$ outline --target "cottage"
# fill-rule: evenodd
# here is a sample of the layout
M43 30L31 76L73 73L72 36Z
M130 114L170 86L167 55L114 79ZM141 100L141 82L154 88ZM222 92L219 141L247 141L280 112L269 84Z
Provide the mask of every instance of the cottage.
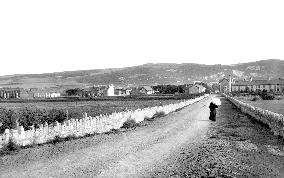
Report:
M155 94L155 92L152 87L148 86L144 86L137 88L139 89L141 93L151 95L151 94Z
M194 85L197 86L199 90L197 91L200 93L205 93L206 88L204 86L197 84Z
M33 96L35 97L33 98L54 98L62 96L60 95L62 94L58 91L57 90L59 89L53 88L44 88L42 89L38 89L38 90L34 92Z
M204 93L206 89L206 88L201 85L197 84L193 84L195 85L187 85L187 89L186 90L188 94L193 94Z
M93 87L86 88L82 90L82 96L85 97L95 97L99 96L99 87L97 87L93 86Z
M21 88L20 91L21 95L20 96L21 99L33 99L34 97L34 91L37 91L33 88L29 89L25 89Z
M18 88L0 88L0 98L5 99L16 98L20 98L20 89Z
M103 85L95 86L90 89L91 91L88 92L92 94L89 95L96 96L113 96L115 95L114 91L114 87L112 84L108 86Z
M132 90L132 88L127 88L125 89L126 95L130 95Z
M126 93L126 89L125 89L121 87L118 87L114 89L114 95L119 96L123 96L128 95Z
M113 86L112 84L108 86L106 91L105 92L106 95L104 96L114 96L114 84Z

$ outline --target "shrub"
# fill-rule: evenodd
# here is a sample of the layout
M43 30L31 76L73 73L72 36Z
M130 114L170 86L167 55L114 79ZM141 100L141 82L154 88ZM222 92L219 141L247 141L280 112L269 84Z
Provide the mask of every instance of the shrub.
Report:
M0 155L4 155L14 151L16 151L20 149L20 146L15 143L14 141L10 140L9 141L6 145L4 145L0 152Z
M154 119L154 117L145 117L144 120L149 121L153 121Z
M125 129L129 128L133 128L139 126L139 124L135 122L136 121L132 119L128 119L122 124L124 125L120 128L127 128Z
M63 138L57 135L58 136L53 137L55 138L51 140L50 143L55 144L56 144L65 140L65 138Z
M57 121L57 122L61 123L67 119L66 113L62 110L58 109L44 110L45 109L31 108L25 108L21 110L20 110L18 114L19 118L19 124L23 126L25 130L27 130L33 125L37 128L41 125L39 124L43 124L46 122L49 124L51 124Z
M52 123L56 121L60 123L61 123L67 119L67 115L66 114L63 110L57 109L52 109L48 111L48 116L46 122L48 123Z
M262 100L262 98L261 97L257 95L258 96L254 96L251 100L252 101Z
M153 121L154 119L155 118L162 117L166 115L164 111L159 111L161 112L156 112L151 118L147 117L144 118L144 120L149 121Z
M58 136L53 137L55 138L51 140L47 143L56 144L60 142L73 140L79 138L74 135L69 135L65 137L61 137L57 135Z
M73 135L69 135L66 137L65 138L66 141L72 140L77 138L74 134Z
M39 108L27 108L27 107L21 110L20 111L18 115L19 115L18 121L19 119L19 124L23 126L25 130L27 130L33 125L36 127L34 128L39 128L39 125L45 123L48 117L47 112L48 111L37 109Z
M264 100L274 100L275 97L274 94L270 93L263 93L259 96Z
M164 111L158 111L160 112L156 112L153 116L154 118L161 117L165 116L166 115Z
M17 118L16 114L13 110L4 108L0 108L0 133L4 133L5 129L12 129L16 128L17 123L17 119L15 118Z

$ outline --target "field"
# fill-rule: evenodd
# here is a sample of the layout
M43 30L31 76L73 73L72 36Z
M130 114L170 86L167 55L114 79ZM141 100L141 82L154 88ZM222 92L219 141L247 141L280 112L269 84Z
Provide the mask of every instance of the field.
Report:
M252 101L242 98L243 99L239 98L235 98L237 99L244 102L256 107L257 107L274 112L281 114L283 114L284 116L284 102L283 98L282 100L260 100Z
M86 112L89 116L96 116L102 114L109 114L115 112L119 112L129 110L134 110L140 108L140 109L148 107L163 105L180 102L182 100L170 99L163 99L159 100L116 100L94 101L79 101L57 102L43 102L21 103L0 103L0 107L4 107L8 109L12 109L17 112L24 108L36 108L49 110L54 108L63 110L68 112L68 118L78 118L78 119L82 118L82 113Z

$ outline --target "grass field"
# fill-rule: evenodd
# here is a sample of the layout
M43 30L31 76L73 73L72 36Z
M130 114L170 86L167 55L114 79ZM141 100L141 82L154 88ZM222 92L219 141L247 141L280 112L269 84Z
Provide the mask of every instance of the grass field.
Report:
M253 106L257 107L274 112L281 114L283 114L284 116L284 100L263 100L251 101L244 99L238 99Z
M94 116L102 114L109 114L115 112L119 112L129 110L134 110L139 108L143 108L156 106L180 102L182 100L170 99L166 99L162 100L117 100L95 101L86 101L54 102L44 102L22 103L0 103L0 107L4 107L6 108L15 110L16 112L21 110L21 109L26 107L30 108L49 109L55 108L58 109L68 110L68 117L71 118L78 118L78 119L82 118L82 113L86 112L89 116Z

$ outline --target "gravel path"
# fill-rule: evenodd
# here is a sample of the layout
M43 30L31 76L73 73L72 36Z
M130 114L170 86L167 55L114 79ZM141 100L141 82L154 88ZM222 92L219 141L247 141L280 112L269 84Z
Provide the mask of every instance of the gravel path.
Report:
M218 109L217 116L217 122L208 121L209 113L208 107L210 98L206 99L164 117L157 118L153 121L146 122L140 127L130 130L122 130L116 133L103 134L54 144L47 144L31 148L24 149L14 154L3 156L0 161L0 177L203 177L281 177L284 173L284 141L276 137L264 126L258 123L254 122L234 108L230 103L222 98L223 105Z

